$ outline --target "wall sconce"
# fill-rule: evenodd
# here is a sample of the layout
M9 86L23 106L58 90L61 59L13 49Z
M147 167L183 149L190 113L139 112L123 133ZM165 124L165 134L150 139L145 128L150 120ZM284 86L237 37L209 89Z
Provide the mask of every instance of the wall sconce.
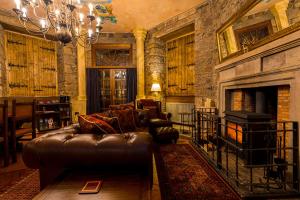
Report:
M161 88L159 83L153 83L151 88L151 92L153 92L155 97L155 100L157 100L158 92L161 92Z

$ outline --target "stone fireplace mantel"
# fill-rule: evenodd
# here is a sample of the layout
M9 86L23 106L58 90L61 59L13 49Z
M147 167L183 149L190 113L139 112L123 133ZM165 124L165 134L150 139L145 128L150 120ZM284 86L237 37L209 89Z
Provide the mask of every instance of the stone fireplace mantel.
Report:
M226 109L225 103L226 95L225 91L231 89L255 88L273 86L289 86L289 101L288 120L291 120L300 122L300 55L300 30L289 35L285 36L256 49L234 58L229 59L214 67L218 78L218 100L217 104L219 109L220 115L223 116Z

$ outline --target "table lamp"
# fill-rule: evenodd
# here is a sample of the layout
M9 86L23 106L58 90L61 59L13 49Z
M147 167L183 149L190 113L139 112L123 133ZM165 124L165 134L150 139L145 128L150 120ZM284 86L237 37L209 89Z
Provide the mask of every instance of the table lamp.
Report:
M158 92L161 92L161 88L159 83L153 83L151 88L151 92L154 92L155 100L157 100L156 97L158 96Z

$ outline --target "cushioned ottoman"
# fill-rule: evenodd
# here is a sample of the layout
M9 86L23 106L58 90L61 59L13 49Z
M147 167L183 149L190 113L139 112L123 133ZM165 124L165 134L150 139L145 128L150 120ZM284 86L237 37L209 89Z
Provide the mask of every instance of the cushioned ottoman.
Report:
M157 141L155 142L164 143L177 143L178 137L179 139L179 134L178 130L172 127L159 127L161 128L156 128L156 134L154 138Z

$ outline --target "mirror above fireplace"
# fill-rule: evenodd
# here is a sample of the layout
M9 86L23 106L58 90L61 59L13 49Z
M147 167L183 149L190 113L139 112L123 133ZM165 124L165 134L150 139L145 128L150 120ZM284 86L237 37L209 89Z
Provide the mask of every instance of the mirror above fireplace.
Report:
M243 8L226 22L217 32L217 36L219 51L219 56L221 62L229 58L245 53L274 40L296 31L300 29L300 0L249 0Z

